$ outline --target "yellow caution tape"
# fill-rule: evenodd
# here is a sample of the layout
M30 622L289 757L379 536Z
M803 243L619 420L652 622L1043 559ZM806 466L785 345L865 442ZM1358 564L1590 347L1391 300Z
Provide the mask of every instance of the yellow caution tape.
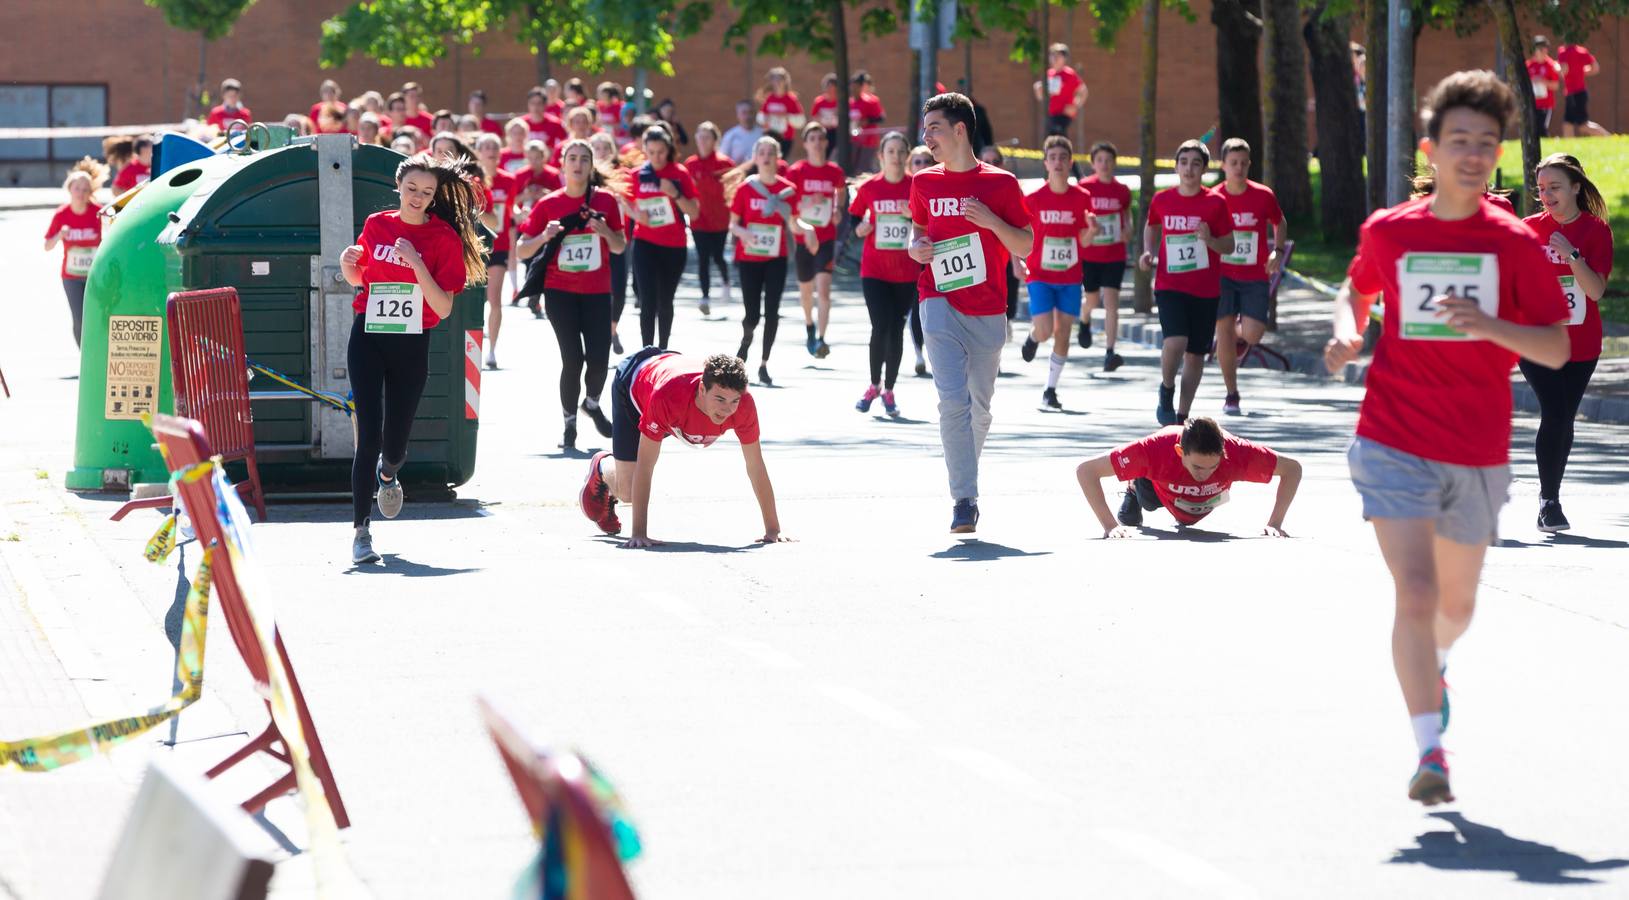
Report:
M144 556L150 563L163 563L174 550L176 546L177 516L173 513L164 517L160 526L148 542L144 551Z
M60 734L12 741L0 741L0 769L14 769L26 772L48 772L91 757L121 744L176 716L201 696L208 604L214 548L207 548L186 597L177 666L177 677L183 687L164 704L138 715L102 722Z

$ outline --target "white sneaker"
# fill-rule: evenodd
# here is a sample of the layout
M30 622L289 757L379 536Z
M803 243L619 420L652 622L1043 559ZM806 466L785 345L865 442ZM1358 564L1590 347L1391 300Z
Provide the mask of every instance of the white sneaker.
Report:
M485 355L485 368L494 370L497 369L497 365L494 349L488 349Z

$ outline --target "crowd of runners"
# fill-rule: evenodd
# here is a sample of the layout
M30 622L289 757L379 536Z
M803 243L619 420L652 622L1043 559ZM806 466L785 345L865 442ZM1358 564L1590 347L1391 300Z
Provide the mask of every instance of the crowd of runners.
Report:
M1053 99L1042 182L1028 193L987 149L977 105L952 91L927 99L912 134L880 128L886 115L864 72L854 75L855 172L832 162L834 82L805 110L784 68L767 72L761 97L738 105L728 131L709 121L686 130L667 101L650 117L631 115L616 84L546 83L526 95L526 114L496 122L475 91L466 116L427 110L417 85L345 104L330 81L308 117L320 131L345 131L401 149L399 207L374 214L339 262L356 292L349 356L359 436L353 467L353 562L373 564L372 515L395 518L404 504L399 473L427 370L429 335L467 285L487 283L486 365L493 369L506 299L548 320L560 344L561 447L574 448L582 415L611 446L593 455L578 499L584 515L606 534L622 534L619 503L632 507L626 547L649 547L653 476L667 437L703 447L734 431L761 512L764 542L784 541L750 386L767 384L789 269L797 281L807 355L848 357L866 379L855 408L899 415L896 387L909 334L918 375L932 374L955 534L978 529L979 463L1021 284L1031 313L1020 358L1048 351L1042 407L1060 410L1070 344L1093 347L1092 307L1104 307L1102 370L1115 371L1119 297L1129 264L1151 272L1163 342L1150 434L1129 435L1077 467L1078 485L1107 538L1124 536L1157 510L1192 526L1227 500L1233 482L1279 482L1263 533L1279 537L1303 474L1300 462L1194 413L1194 397L1213 351L1225 385L1224 415L1241 414L1237 361L1267 330L1270 279L1281 268L1288 229L1272 189L1247 178L1253 148L1231 136L1220 143L1221 183L1206 187L1211 148L1194 139L1175 148L1176 185L1153 195L1145 222L1134 219L1131 190L1116 177L1116 147L1100 140L1086 151L1092 175L1075 179L1076 149L1065 133L1088 95L1063 46L1053 46L1044 93ZM1428 804L1453 799L1440 737L1449 720L1445 674L1449 650L1469 625L1483 559L1507 496L1511 431L1510 372L1517 362L1543 405L1537 441L1541 531L1568 529L1559 498L1575 416L1603 345L1599 305L1613 261L1604 200L1576 157L1552 154L1535 171L1543 210L1520 221L1486 189L1517 108L1512 90L1488 71L1445 77L1426 98L1421 115L1429 176L1417 198L1371 215L1336 301L1326 359L1332 372L1358 356L1372 305L1382 304L1383 318L1348 459L1354 484L1396 585L1393 657L1420 754L1408 796ZM108 170L87 160L71 172L45 247L64 246L62 273L78 333L84 282L101 230L92 194ZM741 337L735 353L687 356L668 349L675 327L674 295L695 246L705 315L740 291ZM865 353L828 343L834 261L851 240L872 332ZM148 173L151 141L121 147L119 179L133 187ZM209 120L219 126L251 116L232 81ZM619 331L630 276L639 315L637 344ZM1117 512L1101 486L1106 477L1125 485ZM1127 242L1139 227L1141 252L1133 260Z

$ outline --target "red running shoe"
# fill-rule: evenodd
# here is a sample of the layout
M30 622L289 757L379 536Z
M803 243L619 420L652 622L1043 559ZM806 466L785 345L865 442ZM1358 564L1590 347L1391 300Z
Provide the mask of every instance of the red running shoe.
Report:
M620 531L620 523L614 512L614 501L611 497L609 488L601 472L601 462L603 458L610 455L610 451L600 451L591 457L589 470L579 495L580 508L586 517L608 533L615 534Z

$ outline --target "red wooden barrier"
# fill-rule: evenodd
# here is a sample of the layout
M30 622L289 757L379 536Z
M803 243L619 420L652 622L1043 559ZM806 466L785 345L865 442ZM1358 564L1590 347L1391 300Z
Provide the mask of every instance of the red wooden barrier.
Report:
M181 480L177 489L202 547L221 545L223 549L214 559L214 590L237 650L259 689L270 691L267 664L228 554L224 552L224 527L217 510L218 496L211 479ZM312 770L321 783L338 829L350 825L337 785L279 631L274 631L274 642L288 682L308 750ZM153 428L173 473L216 456L198 422L182 418L160 415L154 417ZM205 774L212 779L260 751L286 764L290 762L281 733L273 719L261 733ZM263 808L268 802L295 789L296 778L291 764L288 772L241 805L251 814Z

